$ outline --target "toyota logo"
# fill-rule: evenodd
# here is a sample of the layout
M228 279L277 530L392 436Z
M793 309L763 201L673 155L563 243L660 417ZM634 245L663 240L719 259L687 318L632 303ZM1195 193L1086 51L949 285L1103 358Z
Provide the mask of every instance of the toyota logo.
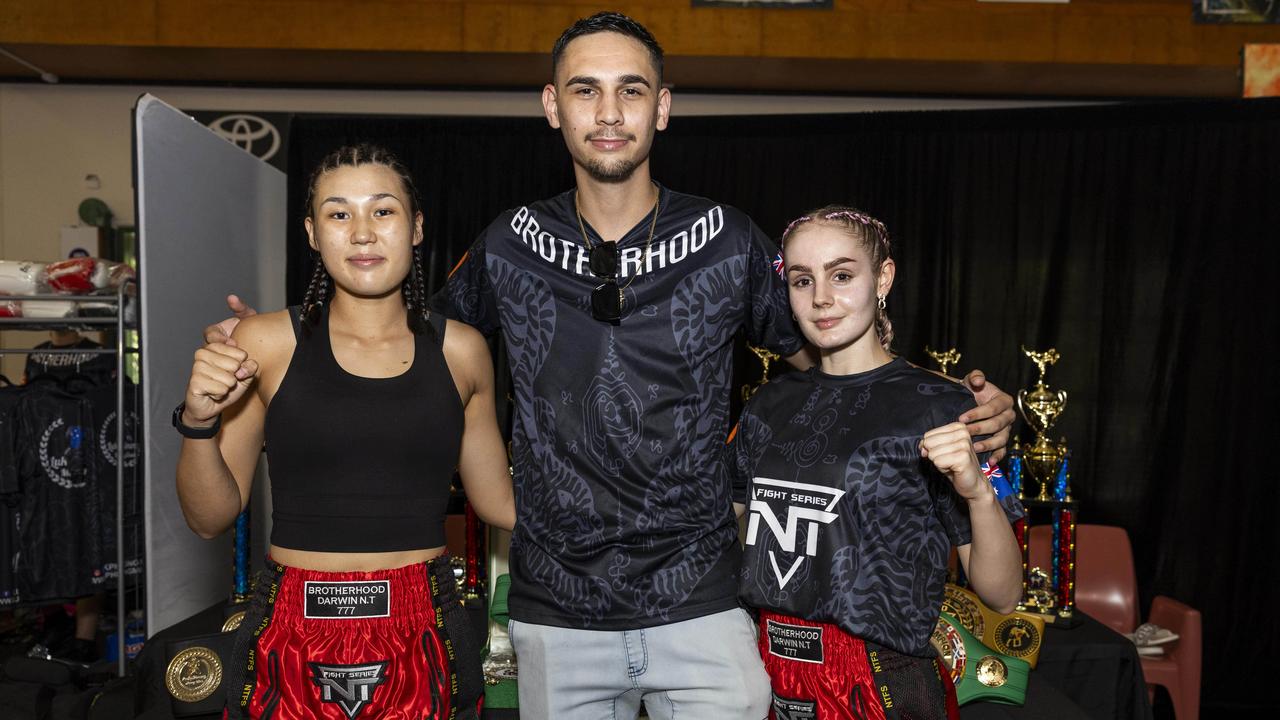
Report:
M258 116L247 114L229 114L209 122L208 127L216 134L264 161L268 160L276 154L280 146L280 134L273 124Z

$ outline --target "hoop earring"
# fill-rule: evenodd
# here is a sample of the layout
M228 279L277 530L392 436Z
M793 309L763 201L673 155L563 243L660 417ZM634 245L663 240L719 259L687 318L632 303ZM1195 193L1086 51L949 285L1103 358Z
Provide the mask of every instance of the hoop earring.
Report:
M882 311L886 309L886 295L878 295L877 298L878 300L877 305L878 309Z

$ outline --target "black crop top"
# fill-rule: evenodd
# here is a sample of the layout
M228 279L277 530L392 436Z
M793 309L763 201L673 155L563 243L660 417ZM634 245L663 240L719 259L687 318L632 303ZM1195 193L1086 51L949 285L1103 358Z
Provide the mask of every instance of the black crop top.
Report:
M299 308L289 308L297 343L286 374L267 410L264 429L269 466L273 509L271 543L278 547L321 552L385 552L437 547L444 544L444 522L451 480L458 462L465 413L442 351L445 319L435 312L430 317L436 336L416 335L414 359L406 373L390 378L367 378L353 375L340 368L331 350L327 306L308 336L299 330Z

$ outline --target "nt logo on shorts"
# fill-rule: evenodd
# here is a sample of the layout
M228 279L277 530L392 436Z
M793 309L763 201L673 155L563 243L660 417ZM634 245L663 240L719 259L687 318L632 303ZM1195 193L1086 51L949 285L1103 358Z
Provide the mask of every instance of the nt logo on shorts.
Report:
M777 720L817 720L817 703L813 701L800 700L784 698L774 693L773 698L773 704L774 714Z
M795 559L784 573L773 550L769 550L768 554L780 588L785 587L806 557L816 556L819 525L829 524L840 517L832 511L846 493L842 490L819 485L757 477L752 480L749 522L745 544L756 545L760 523L762 519L772 533L782 551L791 554L796 552L800 523L806 521L806 550Z
M353 665L326 665L312 662L308 663L312 671L312 680L321 688L323 701L338 704L350 720L354 719L372 699L376 687L385 682L386 661Z

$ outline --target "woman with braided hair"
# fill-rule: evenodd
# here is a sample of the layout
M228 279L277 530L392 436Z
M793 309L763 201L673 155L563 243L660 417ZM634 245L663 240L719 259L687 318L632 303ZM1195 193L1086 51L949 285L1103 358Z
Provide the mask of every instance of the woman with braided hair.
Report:
M399 161L382 148L359 145L338 149L323 160L310 179L305 225L316 267L302 306L245 318L226 342L209 343L197 351L184 403L175 411L174 424L184 436L177 476L179 498L189 527L206 539L224 532L247 503L257 458L265 442L272 477L272 528L268 564L237 639L227 687L229 718L373 718L476 717L481 690L479 659L444 551L444 521L451 479L456 467L472 504L485 522L508 529L514 525L514 504L504 448L496 423L492 366L487 346L477 331L427 310L421 258L422 216L412 179Z
M783 267L792 311L805 337L820 352L820 366L772 380L751 399L729 444L737 504L750 512L740 583L740 599L760 610L759 647L771 680L775 718L809 717L853 719L957 717L954 694L929 642L942 603L950 547L955 546L974 589L987 604L1001 612L1011 611L1021 590L1020 554L1009 523L1021 515L1020 504L985 478L965 425L954 420L976 403L961 384L910 365L891 353L892 329L885 302L896 273L887 231L882 222L852 207L828 206L796 219L783 235Z

